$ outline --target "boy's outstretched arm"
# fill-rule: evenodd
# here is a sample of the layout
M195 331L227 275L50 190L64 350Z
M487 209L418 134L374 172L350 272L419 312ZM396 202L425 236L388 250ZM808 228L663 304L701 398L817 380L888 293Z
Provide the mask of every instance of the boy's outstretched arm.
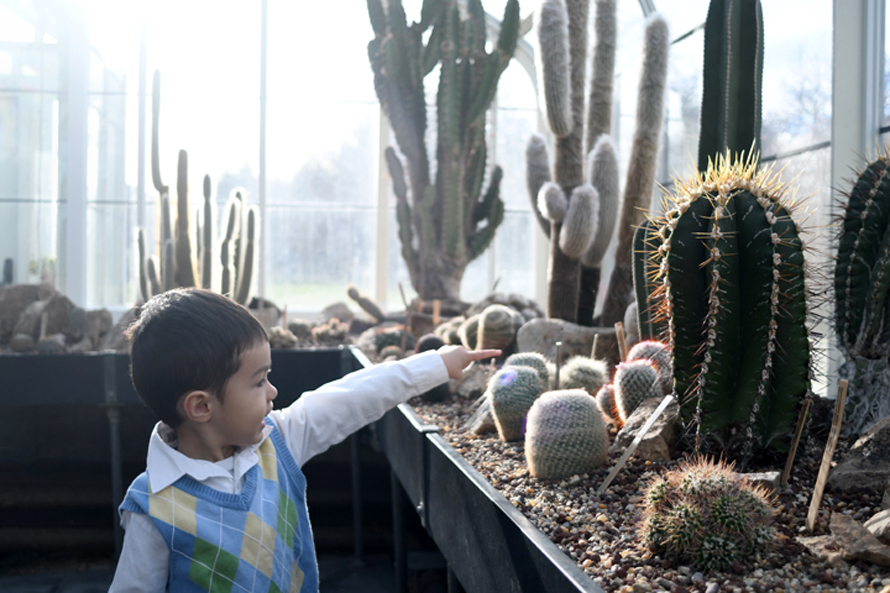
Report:
M448 374L451 379L459 379L463 377L463 371L474 361L493 358L501 355L501 350L497 349L490 349L474 351L467 350L461 346L455 346L451 345L441 347L437 351L444 363L448 371Z

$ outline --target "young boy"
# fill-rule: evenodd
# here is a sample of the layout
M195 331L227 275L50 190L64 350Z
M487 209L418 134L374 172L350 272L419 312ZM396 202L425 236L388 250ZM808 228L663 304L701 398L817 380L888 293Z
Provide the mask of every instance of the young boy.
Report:
M271 354L265 330L245 308L216 293L198 289L174 289L149 300L130 329L132 379L138 395L161 418L150 438L146 471L133 481L121 506L125 540L110 592L212 591L267 592L317 592L318 572L305 498L305 478L300 468L305 462L363 426L380 418L388 409L453 378L461 378L463 369L473 361L499 355L499 350L471 351L451 346L362 370L305 394L284 410L272 410L277 390L269 381Z

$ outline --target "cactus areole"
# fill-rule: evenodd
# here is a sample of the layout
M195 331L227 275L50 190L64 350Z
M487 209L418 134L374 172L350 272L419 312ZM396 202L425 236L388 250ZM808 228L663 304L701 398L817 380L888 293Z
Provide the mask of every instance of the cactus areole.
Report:
M486 113L494 98L498 80L511 59L517 43L519 24L519 0L507 0L499 37L487 52L485 14L480 0L468 0L463 20L456 0L423 0L420 21L408 25L401 0L366 0L375 37L367 45L376 93L393 129L401 157L390 146L386 151L386 160L397 201L396 213L402 252L413 286L421 298L459 301L461 279L467 264L486 250L504 217L504 205L498 193L503 171L495 165L487 176L487 148L485 137ZM432 180L425 139L427 124L424 78L439 66L439 81L436 102L436 173ZM482 191L486 176L489 185Z
M681 413L699 451L723 451L730 459L744 460L766 450L782 451L788 445L802 399L810 396L810 349L807 320L804 255L799 229L792 217L794 203L786 197L787 189L770 170L758 172L756 159L720 157L703 174L696 171L690 179L678 182L675 194L667 197L664 217L657 221L650 255L658 264L653 296L661 301L661 314L666 318L673 355L674 390L681 399Z

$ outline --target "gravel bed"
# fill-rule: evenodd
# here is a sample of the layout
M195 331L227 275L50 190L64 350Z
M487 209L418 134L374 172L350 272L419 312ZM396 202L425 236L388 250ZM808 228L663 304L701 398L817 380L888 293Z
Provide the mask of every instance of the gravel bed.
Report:
M607 465L594 472L559 481L541 481L528 474L522 442L503 443L495 433L479 436L459 430L470 414L470 402L454 396L444 403L430 404L416 398L409 403L425 423L439 425L443 438L534 524L606 591L629 592L665 591L714 593L718 591L870 591L890 593L890 570L860 561L840 568L814 558L796 539L797 535L826 535L829 511L847 514L862 522L880 509L881 496L866 491L825 492L814 534L805 533L805 522L827 435L808 436L803 439L787 487L777 494L774 526L778 535L775 547L746 562L734 564L729 572L700 573L694 566L674 565L652 553L637 535L642 512L643 493L650 479L677 463L631 460L601 497L597 490L617 458L611 456ZM850 443L841 441L834 456L837 460Z

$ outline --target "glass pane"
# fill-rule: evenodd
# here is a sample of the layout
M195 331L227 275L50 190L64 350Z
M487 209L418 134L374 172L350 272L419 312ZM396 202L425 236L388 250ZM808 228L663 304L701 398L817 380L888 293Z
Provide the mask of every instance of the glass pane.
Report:
M336 301L347 301L346 288L349 283L362 287L362 292L371 293L366 287L372 286L375 260L375 233L376 213L371 209L341 209L276 206L268 209L268 224L270 237L275 237L274 248L269 251L269 277L267 289L268 298L280 307L288 306L290 310L308 311L319 310Z

